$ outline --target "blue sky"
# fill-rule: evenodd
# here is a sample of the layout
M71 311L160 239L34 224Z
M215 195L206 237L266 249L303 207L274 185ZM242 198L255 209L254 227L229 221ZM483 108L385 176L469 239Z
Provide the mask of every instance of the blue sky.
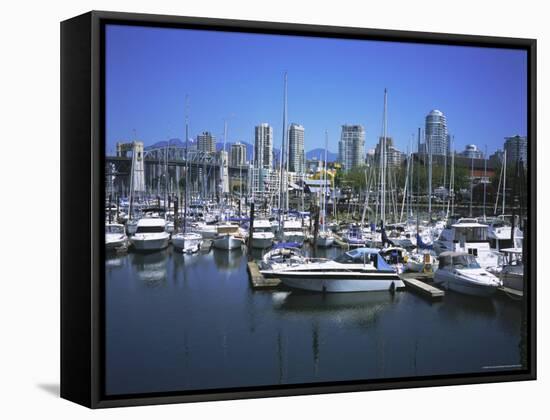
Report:
M284 71L288 72L288 121L305 125L305 151L324 146L324 131L329 130L329 150L336 152L342 124L363 124L366 130L366 149L373 148L382 130L383 98L384 87L388 89L388 133L402 151L406 151L413 133L424 126L424 118L431 109L438 109L446 114L450 133L455 136L456 150L462 150L466 144L473 143L491 152L502 147L504 137L517 134L527 135L527 56L525 51L514 50L300 37L109 25L106 31L106 121L107 152L111 154L117 141L133 139L134 133L147 144L176 137L185 138L185 96L189 97L190 138L205 130L214 133L223 142L224 119L228 121L228 141L245 141L253 144L255 124L269 122L274 127L275 147L280 147L281 138Z

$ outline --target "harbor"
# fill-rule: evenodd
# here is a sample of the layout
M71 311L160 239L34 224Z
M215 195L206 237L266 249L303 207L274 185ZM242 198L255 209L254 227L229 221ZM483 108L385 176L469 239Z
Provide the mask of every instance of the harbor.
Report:
M374 101L382 112L374 130L379 133L367 148L365 125L338 122L339 135L322 126L326 121L316 115L312 138L317 148L307 153L304 148L305 126L289 119L288 107L298 95L289 95L287 71L276 90L282 94L281 126L266 122L242 123L232 116L219 122L219 132L190 130L189 98L173 98L184 126L181 138L146 143L137 136L110 141L111 151L105 155L105 222L106 394L186 391L329 382L505 372L526 369L529 233L527 182L527 136L505 136L502 146L492 143L492 154L449 133L446 115L437 108L423 114L424 126L406 128L411 137L399 139L401 151L388 128L408 121L405 115L390 112L389 90L380 88ZM233 128L254 137L250 144L230 133ZM337 144L338 154L329 151ZM465 150L456 150L461 141Z

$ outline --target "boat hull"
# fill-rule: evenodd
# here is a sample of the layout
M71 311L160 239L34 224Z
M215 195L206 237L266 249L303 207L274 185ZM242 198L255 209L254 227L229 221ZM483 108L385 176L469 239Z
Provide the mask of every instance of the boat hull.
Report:
M283 237L285 242L289 242L296 243L303 245L303 244L305 240L305 235L301 233L283 233Z
M499 285L493 285L473 283L463 279L448 275L439 271L437 271L434 277L434 284L439 285L448 290L449 290L466 295L482 297L490 297L494 295Z
M321 247L327 248L332 246L334 242L334 237L330 236L318 236L316 240L316 246Z
M403 282L398 276L393 275L386 278L381 277L363 278L342 278L338 279L330 278L325 279L317 277L307 278L297 277L279 276L280 280L288 287L304 290L318 292L342 293L376 291L385 291L397 289L405 287Z
M167 233L166 236L162 236L157 238L148 238L134 237L130 240L135 250L142 251L155 251L164 249L168 246L169 240L169 236Z
M270 248L273 244L273 238L257 238L253 237L252 240L251 244L252 248L261 249L265 249Z
M213 239L212 244L214 248L222 250L231 250L240 248L244 242L239 238L237 238L231 235L225 235L225 236Z
M177 249L183 250L185 252L196 252L200 249L201 241L202 243L202 238L200 234L192 233L188 233L183 235L182 234L174 235L172 237L172 245Z

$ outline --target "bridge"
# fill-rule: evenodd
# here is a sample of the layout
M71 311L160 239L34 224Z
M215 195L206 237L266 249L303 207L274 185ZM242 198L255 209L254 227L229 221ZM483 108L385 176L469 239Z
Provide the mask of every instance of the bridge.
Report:
M192 192L206 196L212 196L219 192L221 187L221 174L224 169L224 162L229 181L229 190L241 184L244 192L248 181L248 166L232 166L227 164L227 153L221 152L210 153L193 149L187 149L182 146L171 145L155 148L143 148L143 142L132 142L130 143L117 143L117 152L115 156L106 156L106 185L108 190L124 196L129 194L130 184L134 184L134 191L151 194L177 193L177 186L182 187L186 175L185 168L189 168L188 186ZM132 165L134 170L132 180ZM140 183L135 182L140 179Z

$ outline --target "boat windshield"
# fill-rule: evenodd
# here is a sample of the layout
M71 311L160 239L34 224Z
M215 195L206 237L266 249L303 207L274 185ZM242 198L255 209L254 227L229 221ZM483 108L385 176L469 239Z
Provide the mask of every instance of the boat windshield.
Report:
M271 227L254 227L254 232L272 232L272 231Z
M164 227L162 226L139 226L137 229L136 233L161 233L165 231Z
M463 228L457 227L456 232L457 239L460 241L470 242L481 241L487 241L487 227L471 227Z
M377 258L376 254L361 254L351 255L348 253L344 253L336 258L334 261L343 264L359 264L370 263L372 258Z
M470 255L460 255L458 256L454 256L452 260L454 268L461 269L470 269L481 268L474 256Z

